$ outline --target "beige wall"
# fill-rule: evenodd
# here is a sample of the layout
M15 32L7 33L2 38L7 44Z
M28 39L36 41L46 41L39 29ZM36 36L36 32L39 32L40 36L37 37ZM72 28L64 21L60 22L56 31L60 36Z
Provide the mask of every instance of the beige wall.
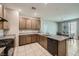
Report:
M9 34L12 35L10 34L15 34L16 35L15 44L17 46L18 46L18 42L19 36L18 38L19 32L19 12L17 10L13 10L8 8L6 8L5 16L9 23L9 32L8 30L7 35Z

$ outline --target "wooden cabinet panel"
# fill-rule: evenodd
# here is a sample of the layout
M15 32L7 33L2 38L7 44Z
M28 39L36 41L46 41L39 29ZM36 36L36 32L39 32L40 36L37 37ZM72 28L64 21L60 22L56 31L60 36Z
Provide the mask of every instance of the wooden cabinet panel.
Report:
M27 19L29 20L26 20L26 27L24 27L28 30L33 28L31 28L32 23L31 25L31 20Z
M59 41L52 39L49 38L48 41L48 45L47 50L53 55L62 56L66 56L66 40L60 41Z
M23 45L26 44L26 38L23 34L22 36L19 36L19 45Z
M31 43L31 35L27 35L26 37L26 41L27 45L29 43Z
M36 39L36 35L32 35L32 42L36 42L37 38Z
M2 17L2 6L0 6L0 17Z
M32 29L35 30L36 28L36 20L32 20Z
M40 35L37 34L36 37L36 42L38 42L39 44L40 40Z
M40 20L36 20L36 30L40 30Z
M42 45L46 50L47 48L47 37L41 36L40 37L40 43L39 41L40 45Z
M52 39L48 39L48 46L47 50L52 54L54 55L58 55L58 41Z
M37 42L41 44L39 45L42 45L46 50L47 48L47 37L42 36L35 34L31 35L24 35L23 37L23 35L19 37L19 44L22 45L32 43Z
M2 29L2 23L0 21L0 29Z
M62 40L64 41L58 42L58 55L61 56L66 56L66 51L67 53L66 48L66 40Z
M19 25L19 29L21 30L25 29L23 30L40 30L40 20L32 19L26 18L22 18L20 17Z
M19 23L19 29L23 30L24 28L25 30L26 24L25 26L26 23L24 18L20 18Z
M32 20L32 29L35 30L40 30L40 20Z
M0 17L2 17L2 6L0 6ZM0 21L0 29L2 29L2 23Z

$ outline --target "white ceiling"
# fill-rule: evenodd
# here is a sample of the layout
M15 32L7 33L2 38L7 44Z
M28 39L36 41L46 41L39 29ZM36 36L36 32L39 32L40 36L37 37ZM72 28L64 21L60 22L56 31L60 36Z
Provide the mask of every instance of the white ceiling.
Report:
M11 4L13 3L10 4L6 3L8 4L4 4L9 8L17 9L21 9L20 16L29 16L27 17L33 16L34 11L30 8L32 7L36 7L37 17L40 17L45 20L59 21L61 21L68 20L76 18L79 18L79 4L77 3L50 3L52 4L48 3L50 4L38 3L21 3Z

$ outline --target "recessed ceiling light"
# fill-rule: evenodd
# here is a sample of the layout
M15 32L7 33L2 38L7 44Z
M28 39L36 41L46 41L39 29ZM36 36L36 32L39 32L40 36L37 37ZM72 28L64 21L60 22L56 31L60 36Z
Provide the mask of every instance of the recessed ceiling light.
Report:
M18 11L21 12L23 10L19 9Z
M44 3L46 5L49 3Z
M37 12L34 12L34 16L37 16Z

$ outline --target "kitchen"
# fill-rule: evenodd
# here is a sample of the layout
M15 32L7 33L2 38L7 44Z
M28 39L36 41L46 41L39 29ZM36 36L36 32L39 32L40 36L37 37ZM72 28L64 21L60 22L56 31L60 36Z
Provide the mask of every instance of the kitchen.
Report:
M61 17L61 20L56 19L55 18L56 17L52 14L53 16L49 16L48 18L49 13L50 13L52 12L47 12L48 10L52 11L51 7L55 9L53 9L55 11L54 13L58 12L57 11L57 7L61 10L61 11L63 10L59 8L61 7L61 4L49 4L47 6L42 4L34 4L28 3L30 4L1 4L0 7L0 48L1 46L0 51L1 51L0 55L7 56L11 56L9 55L14 56L67 56L67 41L71 39L70 38L68 34L67 36L66 33L60 35L60 33L58 33L62 30L60 29L59 28L59 23L64 22L63 17ZM78 21L77 24L79 23L79 18L72 18ZM67 5L66 3L66 5L71 7L71 5L73 6L74 4L71 4ZM53 21L49 19L55 19ZM56 8L53 6L55 5L56 7ZM58 5L60 5L60 7L58 7ZM22 9L23 7L23 10L20 10ZM46 7L46 11L43 10L45 10ZM59 12L58 16L60 14ZM17 9L20 8L21 8L21 9ZM39 12L40 14L37 13ZM58 21L54 21L56 20L57 20ZM62 5L64 5L63 3ZM67 8L66 6L65 8ZM74 8L76 8L75 6ZM41 11L42 9L43 11ZM50 17L54 17L52 18ZM49 8L51 9L48 9ZM71 19L70 20L71 22ZM77 30L78 32L78 29Z

